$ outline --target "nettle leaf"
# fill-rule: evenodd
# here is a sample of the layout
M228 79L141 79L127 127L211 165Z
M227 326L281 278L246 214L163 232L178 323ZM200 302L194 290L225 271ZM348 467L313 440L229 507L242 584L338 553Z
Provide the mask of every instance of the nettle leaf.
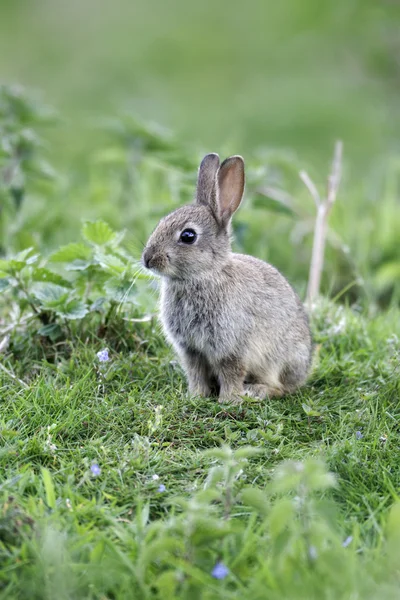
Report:
M121 275L125 272L127 267L126 263L117 256L113 254L106 254L99 252L95 252L95 258L100 266L111 273L117 275Z
M43 282L50 282L63 287L67 288L71 288L71 283L65 279L61 276L47 269L43 268L37 268L33 270L32 277L32 281Z
M79 265L85 264L89 265L92 255L92 251L89 247L82 243L71 243L67 245L62 247L51 255L49 259L51 262L70 263L73 265L76 263Z
M59 339L62 335L62 329L60 325L55 323L50 323L52 324L45 325L38 330L38 334L44 337L49 337L51 341L55 341Z
M78 259L76 260L75 260L71 263L67 263L65 267L66 271L83 271L87 269L92 265L92 261L86 261Z
M26 262L18 261L13 259L7 260L2 259L0 262L0 274L5 275L14 275L22 270L26 266Z
M13 260L18 262L22 262L25 264L33 264L37 260L39 256L34 254L33 255L34 249L31 247L28 248L20 252L15 256Z
M111 228L108 224L103 221L97 221L95 222L86 222L82 229L82 234L85 239L90 243L99 246L101 246L114 242L117 234Z
M4 259L0 259L0 276L3 276L9 274L9 261L8 261Z
M267 496L265 492L257 488L253 487L245 487L241 492L241 499L244 504L252 508L257 512L263 516L267 515L269 508L269 502Z
M43 307L50 309L55 309L64 305L69 295L69 290L62 286L49 282L39 282L32 285L30 292L41 303Z
M10 283L9 279L5 278L0 278L0 293L9 288L10 287Z
M290 525L293 520L294 516L294 512L293 503L291 499L287 498L283 498L278 500L270 511L269 516L269 521L271 537L275 539Z
M18 273L28 265L30 265L37 261L39 255L32 254L34 248L29 248L19 253L12 258L8 260L4 259L0 259L0 275L3 274L14 275Z
M135 290L134 280L130 279L120 279L115 277L111 277L105 284L104 287L107 298L116 302L123 303L123 302L132 303L135 301L136 289Z
M105 310L105 306L107 302L107 298L103 297L99 297L94 300L90 307L90 311L93 312L102 312Z
M57 314L67 319L71 320L78 319L82 319L89 311L85 303L78 299L73 299L65 304L62 309L57 310Z
M251 446L247 446L235 451L234 455L235 459L239 460L242 459L247 459L258 455L263 451L259 448L256 448Z
M308 417L321 417L321 412L320 412L312 407L312 406L305 404L307 403L302 403L302 407L305 413Z
M13 259L6 262L8 262L8 267L6 272L11 275L14 275L19 273L26 267L27 263L26 262L18 261ZM2 268L1 264L0 266L0 270Z

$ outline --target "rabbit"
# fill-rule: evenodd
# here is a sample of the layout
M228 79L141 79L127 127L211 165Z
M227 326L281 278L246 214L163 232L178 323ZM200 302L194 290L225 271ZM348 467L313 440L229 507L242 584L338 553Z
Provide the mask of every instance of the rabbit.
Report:
M229 157L220 164L219 156L213 153L205 156L199 167L196 196L193 204L180 207L161 220L149 239L142 254L142 265L161 277L160 312L161 322L167 339L173 346L187 376L190 395L208 397L217 391L220 403L238 404L247 396L262 399L281 396L293 392L305 382L311 365L312 343L307 314L301 301L286 279L272 266L252 256L235 253L231 251L231 218L241 203L245 183L244 160L238 155Z

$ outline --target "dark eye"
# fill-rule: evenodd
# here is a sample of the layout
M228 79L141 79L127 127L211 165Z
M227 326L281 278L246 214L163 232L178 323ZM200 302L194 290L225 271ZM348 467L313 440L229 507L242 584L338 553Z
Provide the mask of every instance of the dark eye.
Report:
M179 241L185 244L192 244L196 241L197 237L197 236L196 232L192 229L185 229L181 234L179 239L181 240Z

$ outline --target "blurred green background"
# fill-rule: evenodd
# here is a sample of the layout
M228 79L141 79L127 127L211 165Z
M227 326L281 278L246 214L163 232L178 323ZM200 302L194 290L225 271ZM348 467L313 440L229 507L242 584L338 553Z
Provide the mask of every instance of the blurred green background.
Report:
M48 155L64 174L63 184L45 194L41 188L14 230L29 232L11 239L11 248L20 249L32 234L36 242L50 247L73 239L80 217L105 217L115 226L128 226L132 234L144 239L162 212L187 198L180 185L154 175L154 170L137 163L136 187L120 184L127 174L123 160L97 159L100 151L118 146L127 150L127 136L120 133L128 125L113 124L113 133L98 126L101 119L129 114L139 122L151 120L171 129L190 150L189 172L202 151L241 153L255 170L266 164L265 180L290 194L312 218L313 205L295 174L301 167L309 170L323 190L335 139L344 140L344 180L332 220L333 241L328 250L324 290L336 294L349 285L357 298L364 294L386 304L395 296L400 273L400 225L398 192L400 121L400 4L395 0L340 0L323 2L316 0L185 2L181 0L69 0L2 0L0 11L0 73L2 82L16 82L41 91L44 100L58 109L62 121L45 135L51 144ZM262 210L251 197L236 223L239 247L278 264L303 289L308 267L311 233L295 219L272 209L271 203Z
M3 80L20 82L43 90L47 100L59 108L68 121L69 142L77 151L85 142L80 134L82 120L128 106L145 118L150 118L169 126L192 142L218 149L225 140L234 141L239 151L245 153L262 144L293 148L314 160L329 155L335 137L343 138L348 156L375 157L397 148L400 130L400 110L398 100L400 72L399 2L387 0L284 0L278 3L271 0L185 2L181 0L71 0L67 2L59 0L2 0L0 17L0 72Z

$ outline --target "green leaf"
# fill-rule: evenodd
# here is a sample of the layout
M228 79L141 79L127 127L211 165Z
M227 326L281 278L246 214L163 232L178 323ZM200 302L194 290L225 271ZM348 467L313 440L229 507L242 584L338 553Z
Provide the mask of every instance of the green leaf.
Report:
M259 455L262 451L262 449L253 447L251 446L247 446L245 447L238 449L240 450L235 451L234 455L235 459L246 459L255 456Z
M386 525L386 530L388 539L390 542L394 541L398 544L400 540L400 502L396 502L390 509Z
M307 416L318 417L322 416L321 415L321 413L305 403L302 403L302 407Z
M93 312L104 312L105 308L105 303L107 302L107 298L103 297L97 297L90 306L90 311Z
M95 252L95 258L100 266L111 273L115 275L122 275L126 271L127 267L126 262L125 263L118 257L113 254L106 254L99 252Z
M121 303L125 302L129 303L133 303L135 301L135 297L136 289L133 280L127 279L121 279L114 277L112 277L105 283L104 288L107 298L116 302Z
M69 296L69 292L66 288L53 283L37 282L31 288L31 294L45 307L51 309L57 308L63 305Z
M318 459L310 458L305 463L305 475L307 488L311 491L324 490L336 485L335 477L333 473L329 472L325 463Z
M392 286L400 280L400 262L398 259L397 261L387 262L382 265L377 271L375 277L376 286L382 291Z
M81 261L85 262L89 261L92 255L92 251L89 247L82 243L71 243L67 245L62 247L53 253L49 258L50 262L72 263L75 261Z
M265 516L269 508L269 503L267 498L266 493L259 489L254 487L246 487L241 492L241 499L244 504L254 509L258 513L263 516Z
M116 232L114 232L108 224L103 221L98 221L94 222L86 222L82 229L82 235L88 242L97 246L103 246L110 243L114 241L116 237Z
M53 323L41 327L38 331L38 334L44 337L49 337L51 341L55 341L61 337L62 335L62 330L59 324Z
M273 486L274 491L281 493L286 493L293 490L296 490L304 478L304 474L305 468L304 463L297 461L285 461L279 465L275 472Z
M67 263L65 267L67 271L83 271L89 268L92 264L93 263L89 260L86 261L84 260L77 259L70 263Z
M39 282L50 282L63 287L67 288L71 288L71 283L59 275L47 269L43 268L35 268L32 273L32 280Z
M13 275L19 273L26 267L27 263L22 261L18 261L13 259L9 261L8 260L9 266L8 272Z
M64 307L58 310L57 309L57 314L65 318L70 320L81 319L89 312L87 307L85 303L78 299L74 299L67 303L66 303Z
M95 545L92 549L90 553L90 562L93 563L101 563L102 559L104 555L106 545L104 539L100 539Z
M277 538L289 524L294 517L294 513L292 501L287 498L278 500L272 508L270 512L269 518L270 530L272 538Z
M13 275L17 274L27 265L27 261L21 261L14 259L7 260L3 259L0 259L0 274L4 274Z
M141 566L146 566L159 560L162 560L164 556L177 553L182 550L183 545L182 540L171 537L162 537L162 538L149 543L141 550L140 557L140 562Z
M22 251L17 254L14 258L17 262L23 262L27 264L31 264L37 260L38 256L37 254L35 255L32 254L34 250L31 246Z
M9 261L4 259L0 259L0 275L3 276L7 274L9 274Z
M214 448L207 450L203 451L203 455L207 457L218 459L224 462L233 458L233 453L230 447L225 445L220 448Z
M155 580L154 584L160 594L160 597L166 600L172 600L176 598L176 592L179 582L177 575L177 571L174 569L170 569L162 572Z
M56 498L54 486L50 472L46 468L42 467L41 472L44 485L45 488L46 500L47 505L52 509L55 509L56 505Z
M10 286L10 281L6 278L0 278L0 293L9 288Z

